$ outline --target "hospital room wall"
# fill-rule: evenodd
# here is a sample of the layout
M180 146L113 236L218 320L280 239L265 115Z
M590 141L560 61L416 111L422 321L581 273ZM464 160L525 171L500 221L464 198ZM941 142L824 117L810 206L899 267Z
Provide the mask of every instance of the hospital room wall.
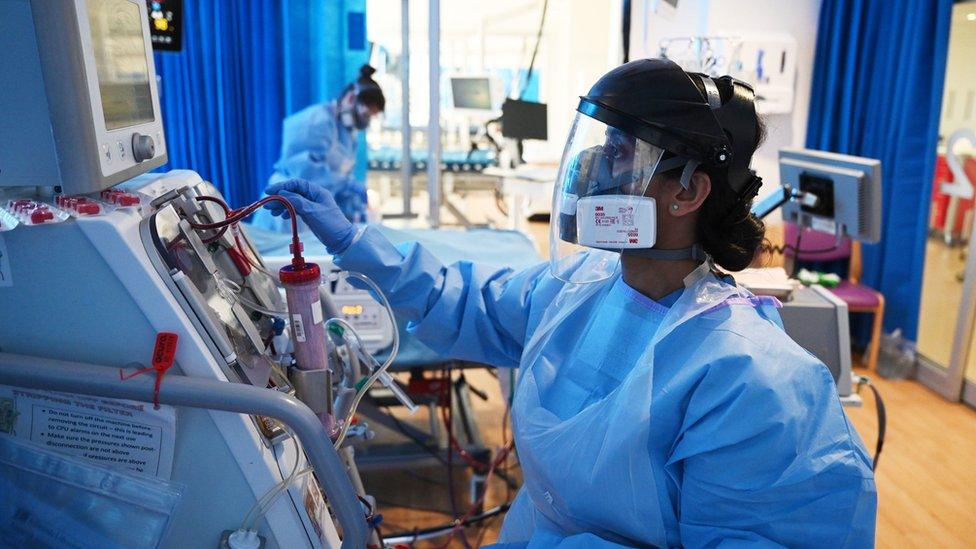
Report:
M540 100L548 105L548 141L525 141L525 159L529 162L551 163L559 162L581 95L585 95L595 81L622 60L620 46L620 2L595 2L584 0L570 0L550 3L545 35L540 48Z
M548 104L549 140L525 142L525 158L531 162L556 163L560 157L579 99L600 76L620 62L620 19L622 0L595 2L591 0L550 0L535 67L539 85L539 101ZM499 0L489 3L466 3L441 0L441 85L443 108L449 110L449 78L453 75L478 75L493 71L509 71L513 73L527 69L541 16L543 0ZM428 116L428 68L427 1L410 3L410 60L411 122L414 127L426 126ZM400 0L367 0L367 22L368 38L396 56L400 51ZM387 113L388 121L399 123L399 114ZM388 97L398 97L398 91L392 88ZM396 78L389 78L390 87Z
M687 0L679 2L677 10L670 19L655 13L649 8L654 2L647 0L633 2L632 57L646 56L653 57L659 55L659 43L662 38L740 33L787 33L795 39L797 44L796 75L792 112L783 114L767 114L764 119L767 127L767 139L753 158L753 167L766 182L759 196L772 192L779 181L778 152L782 147L802 146L805 142L818 22L821 0L705 0ZM778 216L771 216L773 224L780 221Z

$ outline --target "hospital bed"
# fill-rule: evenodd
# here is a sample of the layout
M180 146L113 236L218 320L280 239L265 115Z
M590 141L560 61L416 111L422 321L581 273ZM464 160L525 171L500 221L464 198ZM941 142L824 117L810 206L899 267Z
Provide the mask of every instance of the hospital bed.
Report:
M454 197L463 198L471 193L492 193L499 197L502 190L498 178L484 174L485 170L498 165L498 160L493 152L479 149L471 151L453 150L444 150L441 155L442 175L441 182L443 201L442 205L461 226L469 228L487 226L472 221L463 207ZM399 181L401 167L400 148L378 147L368 150L368 172L369 186L377 188L382 196L391 196L395 183ZM411 189L416 190L427 188L427 152L415 149L411 154Z

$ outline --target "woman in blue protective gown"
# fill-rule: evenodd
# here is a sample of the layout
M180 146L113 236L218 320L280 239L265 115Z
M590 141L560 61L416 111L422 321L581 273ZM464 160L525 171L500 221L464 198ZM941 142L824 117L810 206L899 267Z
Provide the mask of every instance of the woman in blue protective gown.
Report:
M557 180L553 201L550 263L518 272L488 268L471 261L444 266L418 244L394 246L372 227L356 228L339 215L330 193L300 180L273 185L268 191L287 197L344 269L365 273L379 283L414 335L443 355L520 370L512 408L514 434L525 481L505 520L499 542L514 547L711 547L715 546L860 547L873 546L877 495L869 456L845 416L828 368L790 339L782 329L775 299L753 296L726 274L748 266L764 241L764 226L748 210L762 182L748 166L762 136L751 87L731 78L688 73L666 60L639 60L618 67L599 80L580 103Z
M344 215L352 222L366 222L367 195L364 184L353 176L359 140L358 133L369 126L370 119L385 110L385 98L378 84L371 78L376 69L364 64L357 80L346 87L338 100L310 106L287 117L283 122L281 155L269 180L269 185L296 178L303 179L331 191ZM290 225L264 211L255 215L254 224L264 229L288 232Z

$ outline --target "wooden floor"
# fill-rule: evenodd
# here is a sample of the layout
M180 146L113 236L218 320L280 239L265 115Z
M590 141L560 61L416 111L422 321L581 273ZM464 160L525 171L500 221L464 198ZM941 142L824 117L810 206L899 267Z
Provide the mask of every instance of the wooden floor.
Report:
M888 414L888 428L885 447L876 474L879 497L877 536L878 547L976 547L976 411L962 404L950 403L914 381L890 381L872 376L882 394ZM849 417L871 451L875 444L877 429L875 406L870 395L864 394L864 408L848 410Z
M879 495L877 530L877 547L976 547L976 411L961 404L950 403L913 381L891 381L871 376L882 394L888 412L888 435L876 476ZM450 520L445 475L442 467L424 471L396 472L367 475L367 487L378 497L385 520L385 533L444 523ZM502 443L503 406L496 380L485 372L468 373L469 381L490 394L489 402L473 401L478 421L488 444L498 448ZM864 389L864 407L848 409L848 414L869 450L873 452L877 434L876 407L870 392ZM472 528L466 532L470 545L475 547L479 538L485 544L496 540L500 520L495 519L483 530ZM506 490L501 482L492 482L486 506L491 507L505 500ZM466 510L466 477L457 475L455 505ZM461 541L441 539L416 544L417 547L463 547ZM529 231L536 236L541 253L545 253L545 226L532 226ZM425 420L421 417L412 420L422 426ZM433 508L441 512L424 511Z
M451 506L456 509L458 515L462 515L470 508L469 487L470 473L458 467L452 479L454 487L454 502L451 501L446 467L440 466L406 471L389 471L364 475L367 492L376 497L384 518L384 535L441 525L452 521ZM467 382L480 391L487 393L488 399L471 398L476 420L486 446L496 451L511 440L511 431L507 426L504 402L498 380L485 370L465 370ZM483 545L496 540L504 515L485 521L483 528L467 528L465 535L471 546L478 546L479 536ZM515 490L511 490L497 477L490 482L484 505L484 509L491 509L514 498ZM429 424L426 409L421 409L412 417L396 412L401 421L420 428ZM414 544L419 548L450 547L464 547L457 536L448 546L448 538L441 538ZM517 482L521 480L516 458L512 457L505 464L505 469Z

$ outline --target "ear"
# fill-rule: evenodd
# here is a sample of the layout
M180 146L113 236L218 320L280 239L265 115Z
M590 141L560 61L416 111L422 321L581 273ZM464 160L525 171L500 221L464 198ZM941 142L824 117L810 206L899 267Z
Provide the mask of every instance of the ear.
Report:
M684 189L678 183L678 191L672 198L672 202L667 206L667 210L672 216L680 217L697 211L711 192L711 180L708 174L702 171L695 171L690 180L688 189Z

